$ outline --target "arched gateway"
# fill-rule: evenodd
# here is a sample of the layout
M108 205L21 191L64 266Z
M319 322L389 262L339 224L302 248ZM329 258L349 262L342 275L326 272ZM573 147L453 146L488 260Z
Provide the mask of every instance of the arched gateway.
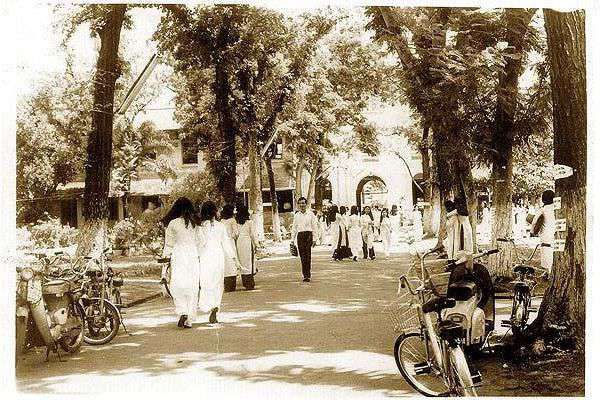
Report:
M374 175L370 175L361 179L358 184L356 190L356 203L360 210L363 205L369 205L373 203L377 203L383 205L387 204L388 190L387 185L381 177Z

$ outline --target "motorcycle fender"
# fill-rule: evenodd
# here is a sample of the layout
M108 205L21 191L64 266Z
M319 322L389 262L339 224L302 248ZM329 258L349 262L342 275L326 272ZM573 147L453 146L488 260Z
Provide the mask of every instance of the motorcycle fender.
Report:
M471 325L470 344L481 343L485 340L485 314L483 310L478 307L474 311L472 316Z
M30 305L33 319L44 342L49 348L54 349L56 345L49 328L48 324L47 315L43 301L39 301L36 303Z

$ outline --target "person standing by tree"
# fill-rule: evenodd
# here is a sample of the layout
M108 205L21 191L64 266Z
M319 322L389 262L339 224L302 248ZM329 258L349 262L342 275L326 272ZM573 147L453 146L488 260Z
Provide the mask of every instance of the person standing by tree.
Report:
M317 219L313 212L307 209L307 199L304 197L300 197L297 202L299 209L299 211L295 213L292 228L292 236L291 240L296 243L302 266L303 282L310 282L311 276L311 253L312 249L316 244L314 236L319 229Z
M209 323L217 323L217 313L220 307L224 288L225 260L227 258L236 265L239 265L236 252L231 245L231 240L228 235L225 226L220 222L216 220L217 216L217 207L214 202L208 201L202 204L200 216L200 230L204 239L199 256L201 268L200 269L200 286L199 307L202 312L210 312Z
M235 249L235 241L238 235L238 227L235 219L234 218L234 206L230 204L226 204L222 209L221 214L221 223L225 226L231 247ZM236 285L238 270L237 266L233 260L225 257L225 263L224 292L232 292L236 290Z
M545 274L549 276L552 272L553 260L553 249L552 245L554 240L555 230L554 198L555 194L553 190L545 190L542 195L542 207L535 215L532 222L532 235L540 237L541 245L541 267L546 270Z
M422 215L420 210L419 209L417 204L415 204L412 215L414 240L416 241L420 241L423 237L423 230Z
M176 313L180 316L177 326L183 328L192 328L191 320L195 320L198 300L198 290L200 279L200 271L198 249L203 247L205 239L198 227L199 222L192 202L186 198L178 198L161 222L167 227L165 233L165 242L163 252L163 257L171 257L171 279L170 286Z
M257 271L255 267L255 259L256 249L259 245L259 238L254 223L250 218L248 207L244 205L238 205L235 218L237 226L237 237L236 244L237 254L241 267L242 283L246 290L253 290L255 286L254 276Z

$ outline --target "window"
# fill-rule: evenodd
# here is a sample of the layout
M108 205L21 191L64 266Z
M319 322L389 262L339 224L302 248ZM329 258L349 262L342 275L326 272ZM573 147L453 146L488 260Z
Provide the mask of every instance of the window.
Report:
M149 150L151 151L147 151L144 155L145 158L151 160L156 160L157 158L157 152L154 150Z
M196 138L192 137L187 137L181 140L182 164L198 164L198 154L199 148L198 143Z
M277 159L281 159L283 154L283 144L281 139L279 139L275 144L274 158Z
M161 206L161 202L159 196L142 196L141 201L143 210L144 210L148 209L149 203L152 202L155 208L157 208Z

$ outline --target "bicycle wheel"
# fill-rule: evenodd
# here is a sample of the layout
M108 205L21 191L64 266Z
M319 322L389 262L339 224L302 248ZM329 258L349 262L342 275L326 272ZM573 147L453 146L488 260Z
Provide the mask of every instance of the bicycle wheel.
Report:
M404 379L417 391L426 396L437 397L447 392L447 386L443 375L433 359L432 351L429 351L429 358L427 355L426 346L426 342L421 334L415 332L399 336L396 340L394 348L394 354L397 366Z
M100 299L93 299L84 307L84 311L86 319L86 330L84 336L84 341L89 344L94 345L99 345L108 343L116 336L119 330L120 322L119 313L115 306L107 301L104 302L104 311L101 310Z
M513 304L511 312L511 318L510 318L512 333L515 338L520 338L524 330L528 320L528 303L526 294L522 293L515 293L513 297Z
M455 378L457 395L464 397L477 397L477 395L473 382L470 370L463 351L461 347L458 346L453 348L449 348L451 362L453 373L455 374Z

